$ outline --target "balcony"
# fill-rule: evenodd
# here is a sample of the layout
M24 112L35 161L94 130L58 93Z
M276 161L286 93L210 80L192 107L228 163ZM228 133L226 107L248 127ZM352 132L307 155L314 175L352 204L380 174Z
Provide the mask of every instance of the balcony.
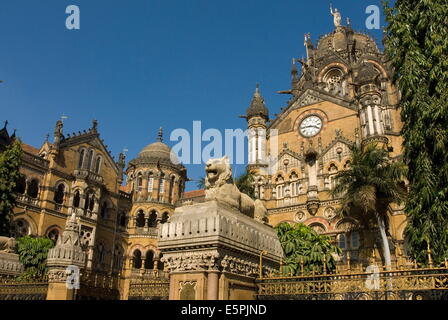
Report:
M87 209L77 208L73 208L73 210L76 214L77 216L82 217L89 218L87 219L97 220L97 213L90 211L92 210Z
M164 270L152 269L137 269L133 268L131 272L131 278L134 279L146 280L147 279L169 279L169 272L163 271Z
M155 227L135 227L134 230L135 231L131 234L138 235L152 237L158 237L159 232L159 228Z
M38 198L33 198L25 194L17 194L17 196L16 200L24 205L31 205L37 207L39 206L39 202Z
M74 175L76 179L85 180L93 182L100 184L102 184L105 182L104 181L103 177L91 171L87 170L75 170L74 173Z

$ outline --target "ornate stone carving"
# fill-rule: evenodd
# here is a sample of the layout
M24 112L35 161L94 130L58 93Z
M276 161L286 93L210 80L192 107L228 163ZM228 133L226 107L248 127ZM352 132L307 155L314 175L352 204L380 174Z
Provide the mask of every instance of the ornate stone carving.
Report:
M49 250L48 255L47 263L50 268L53 267L57 269L59 267L65 267L71 265L75 265L79 267L84 267L85 261L85 254L81 247L79 233L79 225L75 213L73 213L71 217L67 220L65 229L61 236L59 237L55 247Z
M166 264L171 272L198 271L215 270L219 265L219 256L218 252L213 250L208 251L194 252L185 252L173 254L166 255L162 257L161 261Z
M295 221L300 222L304 220L306 216L305 212L301 211L298 211L295 215Z

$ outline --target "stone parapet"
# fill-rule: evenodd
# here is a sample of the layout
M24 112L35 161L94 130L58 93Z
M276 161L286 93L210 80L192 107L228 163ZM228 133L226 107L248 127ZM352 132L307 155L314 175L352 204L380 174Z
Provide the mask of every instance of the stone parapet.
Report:
M13 276L20 275L24 270L24 266L20 263L18 254L12 253L8 253L0 252L0 275L15 275Z

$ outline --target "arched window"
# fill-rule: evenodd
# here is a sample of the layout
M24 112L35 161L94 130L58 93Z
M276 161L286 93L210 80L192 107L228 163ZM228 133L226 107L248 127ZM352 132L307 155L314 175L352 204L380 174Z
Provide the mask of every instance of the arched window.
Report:
M358 249L360 245L360 240L359 233L355 231L350 233L350 245L351 249Z
M73 205L76 209L77 208L80 206L80 192L81 191L77 190L74 195L73 201Z
M349 160L347 160L344 165L344 169L350 169L350 167L351 161Z
M148 220L148 227L152 227L153 228L157 227L157 215L156 211L152 210Z
M163 173L160 175L159 182L159 200L162 200L163 198L164 193L165 189L165 176Z
M169 193L169 198L168 202L171 203L172 203L173 197L174 186L175 178L173 175L170 180Z
M154 260L153 262L154 255L153 251L149 250L150 251L147 251L145 259L145 269L153 269L154 267Z
M87 210L93 211L95 202L95 198L93 192L88 192L86 195L84 209Z
M150 197L152 192L153 192L154 178L152 173L150 171L148 181L148 193Z
M57 187L54 196L54 201L58 204L63 204L64 200L65 190L65 185L62 183L60 183Z
M333 68L326 73L324 77L324 82L328 84L327 85L337 86L341 86L343 78L343 74L341 70L337 68Z
M94 172L97 174L101 173L100 172L101 161L101 157L99 156L97 156L95 163L95 167Z
M121 227L126 227L127 223L127 219L126 214L127 213L121 212L119 217L119 221L118 222Z
M31 234L31 230L29 225L27 221L23 219L19 219L15 221L13 225L14 229L14 235L16 238L26 236Z
M330 175L330 189L334 189L336 186L336 177L338 170L337 166L336 165L332 163L329 168L328 170Z
M78 168L81 169L83 168L85 154L85 150L83 148L80 152L80 154L78 164Z
M347 248L346 239L346 238L345 234L339 234L338 237L338 244L339 248L342 248L340 249L344 250Z
M142 184L143 180L142 177L142 173L140 172L137 177L137 191L139 194L142 190Z
M32 179L28 186L28 196L30 196L32 198L36 198L38 197L39 183L37 179Z
M145 215L143 211L144 210L139 210L137 215L136 224L137 227L141 227L140 228L145 226Z
M104 244L100 243L98 246L98 264L102 265L103 263L104 265L105 261L106 252Z
M161 252L159 255L159 259L157 264L157 268L158 270L162 270L163 272L164 268L164 263L160 260L162 260L163 255Z
M59 236L59 230L55 228L52 229L48 232L47 237L55 242L56 242Z
M132 259L133 264L133 268L138 269L139 269L143 266L142 265L141 251L137 249L133 253L133 261Z
M162 224L167 222L169 218L169 214L168 212L164 212L162 216L161 222Z
M93 152L94 154L93 150L89 150L88 154L87 163L87 170L90 170L92 165L93 157Z
M104 202L101 207L101 209L100 214L102 219L106 219L107 217L107 213L108 209L107 202Z
M26 186L26 177L24 175L20 175L20 176L15 187L15 192L19 193L20 194L25 194Z
M114 255L114 270L121 270L123 261L123 251L124 251L122 247L118 245L115 246Z
M284 180L282 176L280 175L278 175L275 181L276 181L276 184L278 184L276 188L276 195L277 199L282 199L284 196Z

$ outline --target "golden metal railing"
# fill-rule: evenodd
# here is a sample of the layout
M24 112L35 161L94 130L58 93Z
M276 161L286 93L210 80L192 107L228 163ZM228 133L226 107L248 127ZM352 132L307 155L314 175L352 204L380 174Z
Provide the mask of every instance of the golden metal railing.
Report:
M420 298L425 299L436 298L434 299L448 298L448 264L440 266L426 267L420 267L415 264L410 268L399 266L390 270L378 267L377 272L363 269L359 266L353 266L348 270L340 270L332 274L313 274L297 276L270 276L257 279L259 299L280 299L284 298L305 299L416 299Z

